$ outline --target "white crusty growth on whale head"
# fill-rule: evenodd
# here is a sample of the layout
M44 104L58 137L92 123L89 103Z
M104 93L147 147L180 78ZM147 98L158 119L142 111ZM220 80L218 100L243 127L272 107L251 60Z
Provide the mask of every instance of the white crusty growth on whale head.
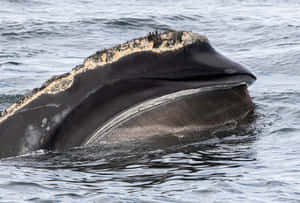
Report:
M82 65L76 66L71 72L56 76L47 81L39 88L37 88L9 107L0 115L0 122L4 120L21 108L43 94L56 94L66 90L72 86L74 77L78 74L116 61L123 57L134 53L146 51L151 51L156 53L160 53L168 51L174 51L196 42L208 42L208 40L205 36L185 31L169 31L162 33L150 33L148 36L131 40L123 44L118 45L112 48L97 52L86 59L85 60Z

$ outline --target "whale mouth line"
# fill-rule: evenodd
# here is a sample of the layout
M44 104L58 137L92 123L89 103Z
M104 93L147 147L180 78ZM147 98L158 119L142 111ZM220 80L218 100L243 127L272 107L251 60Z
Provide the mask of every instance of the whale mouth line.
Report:
M256 80L256 76L252 74L246 73L237 73L233 74L227 75L222 74L208 75L199 75L201 76L196 75L192 76L176 77L144 77L140 79L147 80L165 81L176 82L214 82L214 81L231 79L237 77L237 78L241 78L249 85L250 85Z
M111 119L106 122L103 126L97 129L89 139L85 142L84 146L89 146L94 144L92 143L98 143L99 140L104 137L127 121L139 115L152 110L166 104L182 99L182 98L194 95L213 91L230 89L235 87L244 86L250 85L244 81L245 82L233 83L223 84L219 84L197 88L194 88L177 91L172 93L161 96L157 98L147 100L143 102L129 108L117 114Z

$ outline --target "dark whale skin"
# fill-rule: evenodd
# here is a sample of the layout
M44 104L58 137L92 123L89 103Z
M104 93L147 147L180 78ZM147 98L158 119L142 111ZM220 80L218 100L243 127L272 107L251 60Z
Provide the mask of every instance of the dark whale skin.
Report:
M254 106L248 93L246 85L234 86L208 89L204 88L182 91L173 94L167 98L152 100L148 102L147 107L145 102L137 107L135 107L136 111L132 111L133 107L129 112L124 112L117 117L119 119L112 119L101 128L97 130L91 138L87 141L87 145L96 145L110 143L118 143L123 142L127 143L131 141L135 142L145 142L149 140L156 140L160 145L162 141L170 139L159 139L166 137L177 137L183 141L189 138L189 135L196 136L196 140L201 140L207 131L213 133L219 130L219 128L226 129L226 127L234 127L252 111ZM56 140L55 148L62 149L65 147L60 143L66 143L67 139L63 136ZM180 95L180 93L191 91L191 94ZM164 144L168 147L168 142Z
M191 105L184 105L183 98L178 102L166 104L163 109L174 109L175 104L178 109L190 107L185 114L181 111L180 118L188 118L186 123L168 121L176 118L177 113L159 110L160 114L148 112L140 115L130 121L124 123L119 129L131 128L151 125L145 121L152 121L152 126L156 125L154 120L164 119L167 127L190 125L206 125L205 120L209 114L213 116L213 110L207 111L208 115L196 117L190 113L194 108L196 112L201 112L211 104L217 113L224 110L224 115L217 114L209 119L217 121L212 126L222 125L225 121L219 117L238 120L253 109L253 105L247 91L247 86L256 80L255 76L245 68L216 52L208 42L197 41L180 49L159 53L144 51L130 54L116 61L76 75L71 86L64 91L53 94L43 94L22 107L4 120L0 121L0 157L15 156L39 149L62 150L77 146L85 145L96 132L100 128L117 115L143 102L176 92L185 90L209 87L233 87L210 92L205 100L203 94L193 97L188 97ZM228 104L233 101L235 108L226 110L222 102ZM232 115L230 111L238 111L238 115Z

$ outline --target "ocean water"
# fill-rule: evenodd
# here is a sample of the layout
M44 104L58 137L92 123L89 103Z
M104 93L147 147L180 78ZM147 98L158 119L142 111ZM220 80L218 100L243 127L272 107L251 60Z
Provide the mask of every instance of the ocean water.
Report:
M162 31L169 29L187 30L206 35L217 50L232 59L246 66L255 73L258 79L249 89L252 98L256 107L248 122L231 131L219 133L206 140L160 148L117 146L72 149L62 153L38 151L26 156L8 158L0 160L0 202L157 202L300 202L300 2L296 0L172 0L159 1L155 0L104 0L52 1L32 0L2 0L0 8L0 110L4 109L12 103L21 95L40 85L51 76L69 71L86 57L97 51L149 33L155 30Z

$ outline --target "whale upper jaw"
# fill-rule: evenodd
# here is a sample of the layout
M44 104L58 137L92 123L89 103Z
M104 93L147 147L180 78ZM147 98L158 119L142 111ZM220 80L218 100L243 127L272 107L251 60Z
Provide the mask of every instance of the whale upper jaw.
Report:
M218 52L212 47L208 41L196 41L196 42L185 47L179 50L169 52L161 53L159 57L155 54L151 53L140 54L140 57L135 57L135 64L143 63L142 60L147 60L150 62L146 66L150 67L141 75L137 76L137 78L142 79L181 82L194 82L206 84L220 83L223 81L226 83L230 82L235 83L244 82L250 85L256 80L256 76L244 66L229 59Z

